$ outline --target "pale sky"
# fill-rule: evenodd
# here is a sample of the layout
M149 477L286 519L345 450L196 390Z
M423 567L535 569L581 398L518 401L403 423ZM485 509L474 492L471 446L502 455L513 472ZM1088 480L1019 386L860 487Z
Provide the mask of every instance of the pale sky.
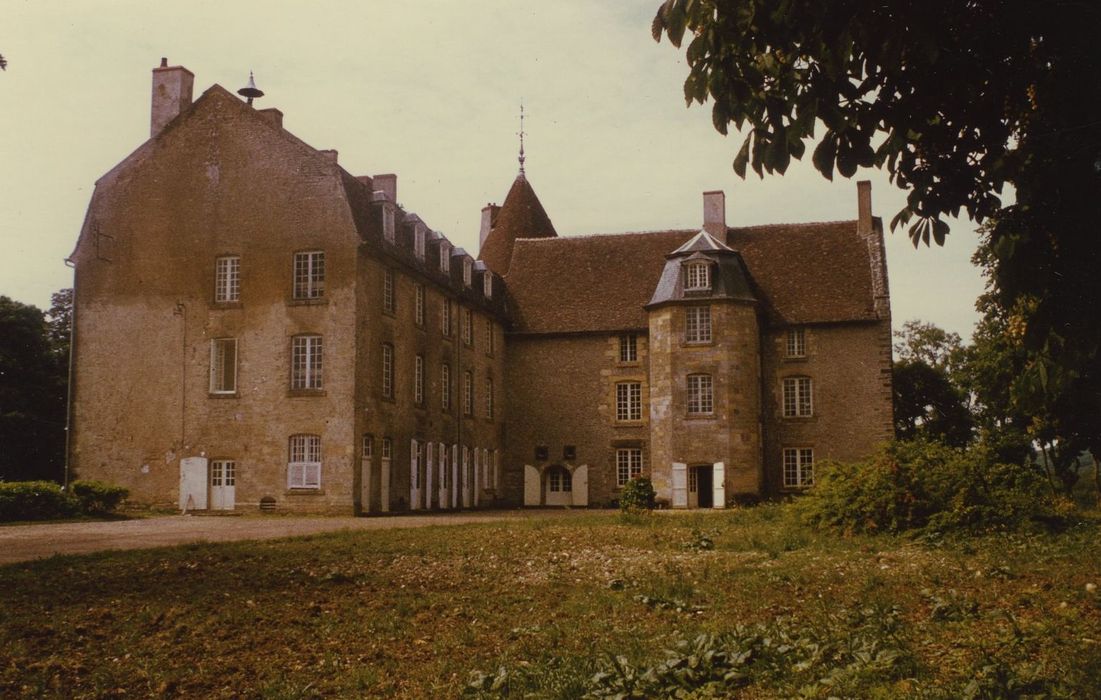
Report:
M712 128L709 106L686 108L681 87L687 70L682 51L652 40L649 26L660 0L620 0L608 3L536 0L385 2L191 0L187 2L0 0L0 51L10 61L0 85L0 293L46 309L51 293L71 284L71 272L63 263L78 235L95 181L149 137L151 71L163 56L195 73L195 98L215 82L234 92L245 84L250 68L265 95L256 106L282 109L285 128L316 148L338 150L340 164L353 174L398 173L398 201L470 253L477 253L480 210L487 202L501 203L517 172L518 103L524 101L528 177L561 235L699 227L702 223L702 191L725 190L729 225L853 219L856 215L856 179L872 180L874 213L889 222L906 197L875 169L827 182L806 162L794 162L785 176L737 178L730 166L742 138L721 136ZM886 236L894 324L918 317L968 337L977 316L973 306L983 282L969 261L977 240L970 222L958 221L944 248L913 248L903 230Z

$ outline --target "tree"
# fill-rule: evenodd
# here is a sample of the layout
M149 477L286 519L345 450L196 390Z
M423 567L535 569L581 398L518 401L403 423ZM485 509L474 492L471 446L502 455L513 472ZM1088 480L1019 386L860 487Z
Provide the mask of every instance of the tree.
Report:
M885 167L895 185L908 191L907 204L891 221L892 229L908 223L913 243L942 243L949 230L944 218L962 213L978 223L989 220L992 290L1001 308L1014 310L1026 358L1016 392L1022 401L1050 405L1065 435L1101 454L1101 326L1096 305L1101 296L1101 237L1094 232L1101 215L1101 131L1096 124L1096 105L1101 103L1101 55L1095 29L1101 25L1101 5L1090 1L956 0L666 0L652 23L655 40L665 36L677 47L689 36L686 52L689 71L683 90L688 103L712 100L712 123L724 135L731 125L747 132L733 164L736 173L780 173L806 153L806 142L818 139L811 160L825 177L854 175L858 167ZM1015 189L1016 203L1006 206L1000 197L1007 184Z
M48 479L61 480L64 461L64 436L66 405L66 374L55 349L51 344L45 316L35 307L19 303L5 296L0 296L0 447L0 480L10 481Z
M957 447L966 446L972 439L973 422L969 407L968 393L962 383L962 366L966 352L958 334L947 332L933 324L913 320L905 322L901 331L894 332L899 341L894 347L897 359L893 367L893 397L896 437L903 439L927 438Z

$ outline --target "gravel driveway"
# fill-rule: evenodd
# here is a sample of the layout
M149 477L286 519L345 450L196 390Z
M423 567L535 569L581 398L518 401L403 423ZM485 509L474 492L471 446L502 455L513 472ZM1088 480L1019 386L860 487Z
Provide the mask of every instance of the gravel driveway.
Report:
M474 512L456 514L406 515L367 518L345 517L305 517L283 516L251 517L168 516L119 521L34 524L0 527L0 565L47 557L57 554L80 554L106 550L140 549L205 541L214 542L272 539L343 530L373 530L461 524L552 516L564 517L589 511L543 510L535 512L514 510Z

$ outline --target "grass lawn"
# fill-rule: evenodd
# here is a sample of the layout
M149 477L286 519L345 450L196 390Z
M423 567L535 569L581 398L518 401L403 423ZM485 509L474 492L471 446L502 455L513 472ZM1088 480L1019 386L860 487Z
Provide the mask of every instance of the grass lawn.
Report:
M664 651L704 633L729 633L756 649L729 682L745 697L850 695L860 697L996 697L1035 690L1101 698L1101 597L1086 584L1101 584L1101 529L1093 520L1059 535L991 535L943 544L883 537L840 539L803 529L778 505L723 512L662 515L626 522L614 514L418 529L342 533L279 541L199 545L46 560L0 568L0 697L456 697L479 669L497 678L513 697L579 697L591 677L621 655L622 675L665 659Z

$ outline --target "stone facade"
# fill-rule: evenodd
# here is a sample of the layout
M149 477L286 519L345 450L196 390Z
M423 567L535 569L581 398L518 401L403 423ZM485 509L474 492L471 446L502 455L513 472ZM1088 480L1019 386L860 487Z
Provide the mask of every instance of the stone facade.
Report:
M727 227L723 193L705 192L703 229L560 238L522 170L501 207L484 208L479 261L398 205L396 175L354 176L340 167L336 151L312 149L284 129L278 109L256 110L217 85L192 102L190 71L162 63L154 74L150 139L98 181L72 260L76 269L73 405L70 463L75 476L124 484L136 500L195 509L236 508L375 513L520 504L589 506L615 503L627 478L651 476L661 498L674 507L723 506L733 497L775 494L811 485L814 460L859 458L891 433L890 312L881 223L871 216L870 191L861 184L856 221L746 228ZM706 309L708 336L689 337L702 309Z

